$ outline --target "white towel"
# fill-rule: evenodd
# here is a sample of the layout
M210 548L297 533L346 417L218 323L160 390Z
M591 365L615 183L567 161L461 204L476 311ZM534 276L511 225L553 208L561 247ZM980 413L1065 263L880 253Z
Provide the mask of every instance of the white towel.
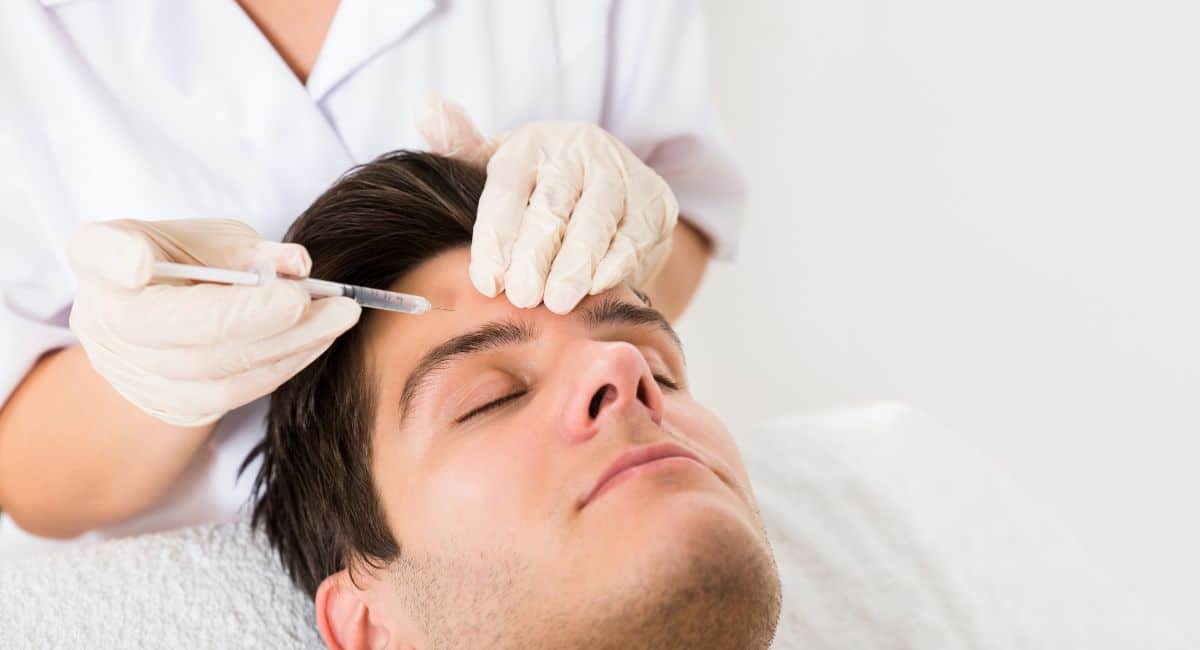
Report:
M987 464L937 427L903 407L886 405L758 422L732 423L756 489L784 585L784 608L774 648L814 650L915 649L927 650L1195 648L1109 591L1083 551L991 472ZM3 647L282 648L321 647L310 601L291 586L261 537L251 535L245 524L223 524L120 540L0 567L0 631Z
M323 648L315 628L312 604L303 593L292 586L262 536L251 535L245 522L195 527L105 542L0 567L0 647L18 648Z

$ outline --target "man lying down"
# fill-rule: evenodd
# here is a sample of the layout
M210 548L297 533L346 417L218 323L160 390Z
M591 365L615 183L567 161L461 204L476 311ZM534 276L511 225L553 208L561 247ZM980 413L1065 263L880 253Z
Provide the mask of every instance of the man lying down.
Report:
M719 419L690 396L682 344L665 319L636 291L625 284L586 299L564 317L541 307L519 310L502 296L490 299L473 289L467 271L473 222L485 172L434 154L396 152L359 167L322 195L293 225L286 238L308 247L314 277L423 295L441 309L417 316L371 311L324 354L273 393L266 437L246 461L262 460L255 482L254 525L263 528L294 582L314 598L319 634L331 648L387 647L406 648L767 648L780 613L780 580L736 443Z

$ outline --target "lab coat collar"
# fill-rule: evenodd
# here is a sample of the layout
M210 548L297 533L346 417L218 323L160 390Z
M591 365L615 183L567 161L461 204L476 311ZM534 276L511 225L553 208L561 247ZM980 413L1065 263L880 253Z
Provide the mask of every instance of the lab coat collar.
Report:
M341 0L314 67L308 78L306 86L314 101L321 101L325 95L379 53L403 38L436 8L438 0Z
M306 84L308 92L314 101L320 102L326 94L375 56L404 37L438 7L439 0L341 0L329 29L324 43ZM78 1L74 0L39 0L45 7L52 7Z

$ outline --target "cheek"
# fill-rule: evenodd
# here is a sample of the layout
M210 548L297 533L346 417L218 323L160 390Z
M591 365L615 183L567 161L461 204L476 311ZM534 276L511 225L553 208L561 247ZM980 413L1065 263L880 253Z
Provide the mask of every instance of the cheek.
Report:
M483 511L504 503L511 502L516 487L512 464L506 463L497 463L491 453L505 453L495 445L473 445L468 449L463 449L449 456L429 473L425 497L433 504L466 510Z
M666 403L665 421L672 429L687 439L696 443L725 463L743 483L748 483L748 474L743 464L741 455L732 436L721 420L711 411L688 396L682 396L677 398L667 398Z
M431 451L421 465L410 496L421 516L416 518L432 537L468 544L474 542L485 543L496 535L518 527L529 519L529 512L537 509L543 492L539 481L546 469L538 466L538 456L518 430L492 427L474 430Z

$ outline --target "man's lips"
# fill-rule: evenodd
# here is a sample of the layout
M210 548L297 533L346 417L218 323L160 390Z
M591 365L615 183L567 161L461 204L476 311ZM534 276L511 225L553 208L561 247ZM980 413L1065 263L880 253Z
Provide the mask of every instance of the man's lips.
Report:
M671 442L659 442L629 449L618 456L599 477L580 504L580 508L585 506L600 493L600 491L622 472L648 463L667 458L687 458L703 466L704 464L697 455L678 444Z

